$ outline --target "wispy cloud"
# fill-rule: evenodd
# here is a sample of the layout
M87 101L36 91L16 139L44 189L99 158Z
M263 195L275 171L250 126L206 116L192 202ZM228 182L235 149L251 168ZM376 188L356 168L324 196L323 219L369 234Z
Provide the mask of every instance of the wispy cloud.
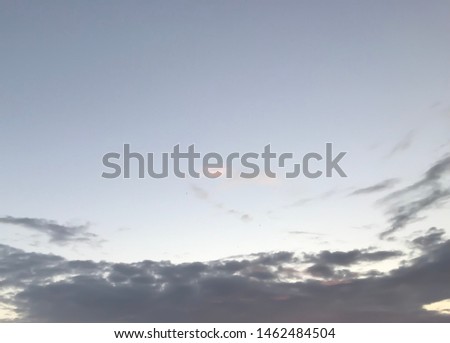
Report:
M307 235L318 236L322 236L325 234L320 233L316 233L307 231L295 230L291 230L293 231L288 231L289 234L296 235Z
M394 146L390 152L387 157L391 157L396 154L398 153L406 150L411 146L415 136L415 131L411 130Z
M89 227L89 224L81 225L68 225L60 224L53 220L37 218L18 217L7 216L3 217L0 217L0 223L18 226L26 229L37 232L48 236L50 242L61 245L74 242L92 242L97 241L98 236L88 231Z
M418 219L418 215L425 210L441 205L445 202L450 199L450 184L449 180L450 174L450 155L435 163L424 175L420 180L413 184L390 194L378 202L389 206L387 212L391 227L380 234L380 238L385 238L411 222Z
M209 195L207 191L202 188L199 187L194 185L191 185L191 188L193 192L199 199L204 199L202 200L208 199Z
M209 193L204 189L200 187L195 185L191 185L191 188L195 196L199 199L208 203L216 208L220 210L224 213L230 215L234 215L242 221L246 223L252 221L253 217L248 213L232 208L228 208L223 204L219 202L212 200Z
M380 182L376 184L367 187L356 189L358 190L353 191L350 195L361 195L374 193L383 191L389 189L390 189L394 186L399 182L399 180L395 178L391 178Z

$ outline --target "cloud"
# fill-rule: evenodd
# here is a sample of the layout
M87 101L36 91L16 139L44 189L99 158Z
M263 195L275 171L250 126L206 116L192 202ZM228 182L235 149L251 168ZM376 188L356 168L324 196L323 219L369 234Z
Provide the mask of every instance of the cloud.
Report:
M0 300L16 311L17 321L46 322L434 322L439 321L450 322L450 316L432 311L426 311L422 306L450 298L450 240L435 245L417 258L388 273L375 272L364 275L359 275L347 269L338 272L316 266L296 275L292 270L301 270L302 261L291 252L259 253L240 259L174 264L167 262L144 261L135 263L116 263L85 261L69 261L59 256L31 253L0 244L0 289L9 289L8 295ZM344 265L354 262L359 258L331 254L317 254L316 259ZM361 251L357 255L363 260L378 260L391 254ZM333 273L340 273L341 280L327 280ZM308 278L311 273L320 278Z
M348 266L362 262L373 262L385 260L390 258L399 257L404 254L400 251L375 251L361 250L355 249L348 252L338 251L333 252L326 250L321 252L317 254L305 254L305 262L309 262L329 265Z
M19 226L48 236L50 242L62 245L74 242L93 242L97 240L97 235L94 234L88 231L89 226L88 224L76 226L74 225L63 225L51 220L36 218L18 217L6 216L4 217L0 217L0 223Z
M293 207L302 206L306 204L311 202L314 199L308 198L302 198L304 199L300 199L285 207Z
M445 234L445 230L432 227L427 231L425 235L416 238L412 240L412 244L419 248L423 250L426 250L431 248L442 242Z
M204 189L194 185L191 185L191 189L192 189L195 195L196 196L200 199L204 199L202 200L208 199L209 195L207 191L204 190Z
M302 198L288 205L284 206L284 208L296 207L305 205L318 200L321 201L325 200L335 195L339 192L337 189L331 189L316 196L308 198Z
M352 272L348 269L337 269L337 267L348 267L357 264L369 262L379 262L384 260L403 256L405 254L400 251L374 251L354 249L350 251L336 251L332 252L327 250L314 254L304 254L303 263L313 263L313 265L307 268L306 272L313 276L328 279L342 280L356 277L360 274Z
M306 272L312 276L319 278L330 280L334 280L334 282L339 283L343 283L349 280L357 278L361 274L353 272L348 269L342 269L338 270L331 266L324 264L315 264L306 269Z
M330 278L335 276L335 273L334 268L328 265L324 264L315 264L305 270L310 274L310 275L323 278Z
M379 201L379 203L387 204L388 208L387 213L391 227L380 234L380 238L383 239L394 233L408 224L418 219L419 214L428 209L440 206L450 199L450 184L449 180L450 174L450 156L447 156L434 164L424 175L420 180L413 184L390 194Z
M397 179L388 179L368 187L358 189L352 192L350 195L358 195L369 194L386 190L391 188L396 184L397 184L399 180Z
M251 215L247 213L231 208L227 208L224 204L217 202L211 199L210 195L207 191L200 187L191 184L191 189L196 197L206 202L216 208L221 210L224 213L230 215L234 215L239 218L242 222L247 223L252 221L253 219Z
M247 214L242 214L241 216L241 220L244 222L248 222L252 220L251 216Z
M296 235L306 235L319 236L323 236L326 234L320 233L316 233L307 231L295 230L293 231L288 231L289 234Z
M413 130L409 132L393 147L393 148L388 155L388 157L391 157L399 152L407 150L412 144L415 134Z

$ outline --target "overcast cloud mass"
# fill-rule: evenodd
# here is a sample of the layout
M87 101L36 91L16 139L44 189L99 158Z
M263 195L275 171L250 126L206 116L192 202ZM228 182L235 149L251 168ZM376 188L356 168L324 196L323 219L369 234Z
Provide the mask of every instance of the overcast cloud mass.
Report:
M29 253L4 245L0 246L0 270L3 277L0 283L2 289L15 289L4 296L3 302L14 308L20 321L57 322L297 322L404 322L449 321L450 316L424 310L422 306L450 297L450 240L436 239L435 230L431 230L427 235L416 238L413 242L421 246L424 252L398 268L386 273L352 274L349 278L345 273L319 274L311 270L320 263L324 266L345 266L372 261L378 261L402 255L395 251L376 251L368 252L355 250L350 252L326 251L300 258L289 252L256 254L250 258L231 259L200 263L173 264L169 262L144 261L136 263L119 263L95 262L88 260L70 261L55 255ZM313 267L305 268L311 262L315 263Z

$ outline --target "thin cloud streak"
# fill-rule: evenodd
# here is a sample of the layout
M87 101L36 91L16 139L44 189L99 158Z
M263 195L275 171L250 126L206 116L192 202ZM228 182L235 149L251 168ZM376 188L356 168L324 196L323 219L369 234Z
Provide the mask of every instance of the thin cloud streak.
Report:
M380 238L384 239L403 228L408 224L418 219L420 214L427 209L439 207L445 203L450 199L450 155L448 155L431 166L421 179L413 184L390 194L378 201L380 203L387 204L388 208L387 213L391 227L380 234Z
M405 137L398 142L392 149L388 155L388 158L393 156L398 153L406 150L409 149L413 142L415 135L415 133L413 129L412 131L408 132Z
M89 224L81 225L66 225L60 224L53 220L38 218L18 217L7 216L3 217L0 217L0 223L17 226L46 235L49 239L49 242L60 245L64 245L69 243L80 242L93 243L98 241L98 236L95 234L88 231L89 227Z
M349 194L352 195L350 196L369 194L383 191L391 188L396 185L399 181L399 180L394 178L392 179L388 179L371 186L363 188L358 189Z

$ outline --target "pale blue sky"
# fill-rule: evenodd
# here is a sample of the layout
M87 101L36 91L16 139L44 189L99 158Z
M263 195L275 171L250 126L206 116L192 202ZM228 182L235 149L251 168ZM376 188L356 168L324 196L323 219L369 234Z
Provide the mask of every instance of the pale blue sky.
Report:
M231 255L283 250L308 251L330 247L342 249L401 244L379 240L376 236L388 226L383 207L374 203L386 193L349 197L350 192L393 178L400 178L399 188L414 182L436 161L449 152L450 114L450 1L152 1L42 2L0 1L0 216L43 218L67 224L91 223L89 230L105 240L100 247L79 244L62 247L47 243L44 236L30 237L30 231L2 223L2 242L29 250L57 253L67 257L132 261L144 259L169 259L177 261L209 260ZM349 151L344 163L348 178L279 180L183 180L172 178L164 180L102 180L102 154L121 150L123 143L130 143L136 151L161 153L180 143L184 148L193 143L203 152L261 151L270 142L276 151L302 153L323 150L326 142L333 142L336 150ZM402 236L432 226L450 226L446 208L426 212L427 218L401 231ZM197 197L192 187L199 187L209 194L207 200ZM320 236L291 235L288 231L310 231ZM247 223L228 210L251 216ZM312 199L300 206L290 206L302 199ZM372 229L357 229L370 224Z

